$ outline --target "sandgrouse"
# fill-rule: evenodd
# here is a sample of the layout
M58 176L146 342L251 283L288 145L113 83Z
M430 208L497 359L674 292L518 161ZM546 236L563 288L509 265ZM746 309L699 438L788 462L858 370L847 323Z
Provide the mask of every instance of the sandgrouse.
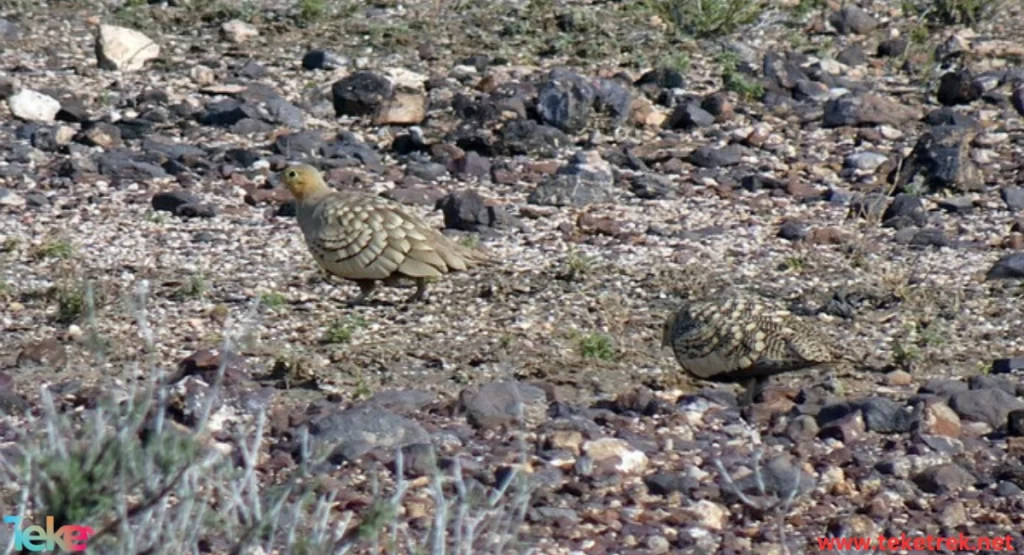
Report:
M740 400L741 406L752 403L771 375L828 364L837 360L829 339L807 322L766 300L744 295L724 294L686 303L667 319L663 327L662 347L671 346L677 360L688 375L699 379L721 383L743 383L746 391Z
M280 177L296 199L296 216L307 245L319 265L331 275L358 283L361 294L346 302L351 306L361 304L371 295L380 281L390 286L403 278L415 280L416 290L406 302L425 300L428 280L456 271L463 271L476 265L494 263L484 252L457 244L397 203L379 196L355 191L338 191L329 187L318 170L308 164L293 164L282 170Z

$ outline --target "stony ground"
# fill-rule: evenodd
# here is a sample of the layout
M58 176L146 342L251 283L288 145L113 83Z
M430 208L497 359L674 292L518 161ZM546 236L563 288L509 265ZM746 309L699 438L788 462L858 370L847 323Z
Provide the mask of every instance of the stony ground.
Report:
M96 543L106 552L342 553L381 521L400 523L403 535L424 538L437 512L430 485L434 468L494 493L513 469L527 491L506 493L489 513L508 549L538 553L818 553L817 537L1013 534L1015 550L1024 547L1024 8L1010 1L743 4L750 21L731 28L725 1L426 3L304 1L147 4L144 2L0 3L0 336L5 466L11 483L2 496L5 514L57 511L44 464L28 472L17 449L77 462L59 440L30 438L58 413L70 423L68 434L83 433L98 407L138 398L145 385L165 386L151 411L256 477L259 489L297 482L334 497L322 513L335 537L300 549L283 531L245 534L252 515L235 523L200 523L169 546L140 533L158 506L174 515L184 493L161 491L158 473L124 487L127 512L91 498L64 497L67 519L106 529ZM374 191L409 205L462 243L478 245L502 262L433 283L428 304L403 304L407 290L383 289L371 304L346 309L357 289L318 272L294 221L294 203L273 177L290 160L314 161L335 186ZM779 377L755 406L738 409L731 386L710 386L681 377L672 353L660 351L661 324L686 297L739 288L787 305L864 362L841 371L809 371ZM401 449L410 491L382 521L378 501L395 491L395 451ZM197 493L194 500L232 522L225 499ZM313 467L300 447L308 430L311 448L330 454ZM444 481L444 494L469 507L458 482ZM267 417L255 450L242 438ZM482 534L472 552L501 552ZM106 490L98 472L80 480Z

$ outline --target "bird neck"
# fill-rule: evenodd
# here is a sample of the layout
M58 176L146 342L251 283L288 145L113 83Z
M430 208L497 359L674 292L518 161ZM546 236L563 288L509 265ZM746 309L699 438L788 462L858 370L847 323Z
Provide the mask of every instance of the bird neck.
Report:
M331 189L324 183L318 183L304 189L297 195L295 195L296 201L300 204L311 204L327 196L331 193Z

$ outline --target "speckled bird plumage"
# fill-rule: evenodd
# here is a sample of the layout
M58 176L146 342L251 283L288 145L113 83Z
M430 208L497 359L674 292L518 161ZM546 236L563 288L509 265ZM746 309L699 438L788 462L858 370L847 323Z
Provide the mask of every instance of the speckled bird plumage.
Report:
M416 281L417 291L409 300L421 300L425 294L427 279L440 277L451 272L464 271L479 264L492 262L490 258L482 252L455 243L396 202L378 196L355 191L338 191L328 187L319 171L305 163L288 166L281 174L281 178L296 198L296 217L306 243L318 264L330 274L359 284L362 294L350 303L359 304L373 291L377 283L393 284L397 278L408 278Z
M747 382L750 396L756 393L752 388L759 387L770 375L808 368L832 362L835 357L829 339L807 322L770 302L750 296L734 295L722 295L686 303L666 320L663 331L662 346L671 346L677 360L687 374L699 379L715 382Z

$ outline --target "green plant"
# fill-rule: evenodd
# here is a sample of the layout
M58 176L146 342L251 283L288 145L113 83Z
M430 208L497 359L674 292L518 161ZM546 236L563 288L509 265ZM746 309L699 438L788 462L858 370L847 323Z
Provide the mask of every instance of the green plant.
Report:
M824 8L825 4L824 0L799 0L798 4L791 10L794 17L801 19L814 11Z
M998 12L1005 3L1001 0L932 0L931 9L935 19L939 22L948 25L966 24L971 25L989 17Z
M65 239L48 239L34 249L34 258L39 259L46 259L53 258L63 260L71 258L75 253L75 247L71 242Z
M755 21L767 6L763 0L651 0L653 8L671 27L677 33L690 34L696 37L703 38L730 34Z
M588 274L595 264L594 258L581 253L570 246L566 258L564 267L557 277L566 281L574 281Z
M2 243L0 243L0 252L4 253L8 253L12 252L16 250L20 243L19 239L15 237L9 237L4 239Z
M270 292L260 295L260 303L273 310L277 310L285 305L287 301L286 297L282 294L277 292Z
M337 321L330 325L323 335L323 343L334 344L347 343L351 338L355 331L366 326L366 320L360 317L351 317Z
M1006 0L904 0L901 5L902 10L905 15L916 17L922 21L926 20L935 25L971 25L990 18L997 13L1007 4Z
M722 69L722 75L724 87L728 90L735 92L742 98L746 100L752 100L761 98L764 94L764 90L763 86L738 70L739 62L739 58L737 53L727 50L719 54L716 59Z
M612 340L609 336L598 333L593 333L580 336L578 340L580 353L585 358L593 358L606 361L612 360L615 356L615 349Z
M315 23L326 15L327 6L326 0L298 0L296 6L297 14L296 16L298 21L303 24L308 24Z
M807 265L807 262L805 258L801 256L792 256L786 258L783 263L786 269L794 272L799 273L805 270Z
M187 280L176 288L171 297L180 300L193 298L200 299L204 297L207 291L207 287L205 279L202 274L194 274L189 276Z
M267 410L254 410L251 418L234 420L226 427L217 415L218 434L211 433L214 412L224 405L222 389L226 364L202 379L210 385L186 392L168 381L162 351L156 347L146 306L147 282L140 282L135 297L124 303L138 324L128 356L136 360L107 360L96 376L137 374L144 377L106 394L110 382L97 385L99 395L84 403L55 402L52 388L39 384L39 410L25 411L26 425L11 429L8 448L0 459L0 478L19 487L0 490L0 501L13 516L42 525L40 515L53 515L56 528L66 524L87 525L95 530L88 539L89 551L111 555L193 553L213 550L219 553L409 553L423 545L422 553L494 553L521 552L518 537L536 486L528 473L518 472L528 459L526 442L517 437L522 453L515 465L502 468L493 487L467 478L456 455L449 456L450 470L428 469L427 502L432 504L429 518L412 519L404 509L424 499L419 490L412 500L401 448L395 450L393 470L377 468L370 472L372 487L366 505L344 513L335 509L337 489L319 480L338 444L315 437L304 426L294 430L294 465L265 474L261 465L268 446ZM224 361L231 359L239 340L255 328L259 303L252 303L250 309L224 330L220 352ZM85 283L85 327L94 328L97 320L90 281Z
M915 363L921 359L921 352L916 346L904 342L898 339L894 339L890 342L893 354L893 364L898 367L904 369L910 369Z
M70 324L75 322L82 316L86 307L85 290L81 285L77 285L61 284L55 288L54 295L57 305L57 309L56 322L63 324Z
M688 71L691 65L691 60L688 53L683 51L678 51L676 52L668 53L661 56L658 66L661 67L672 69L684 74Z

